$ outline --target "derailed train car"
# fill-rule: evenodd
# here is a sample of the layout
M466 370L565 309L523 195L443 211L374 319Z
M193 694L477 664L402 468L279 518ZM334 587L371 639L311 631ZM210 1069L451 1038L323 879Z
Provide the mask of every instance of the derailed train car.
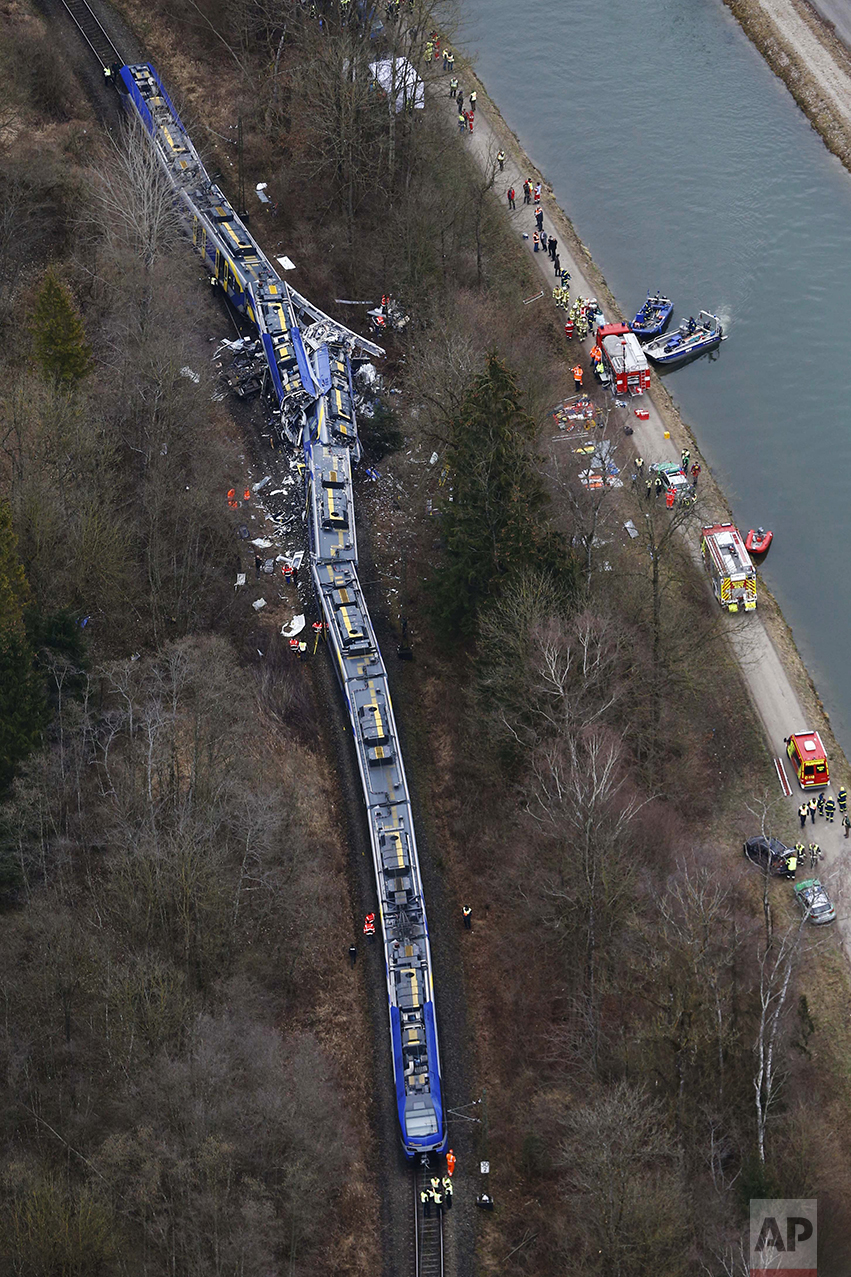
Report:
M403 1147L408 1158L447 1149L429 935L409 795L385 669L357 575L358 556L353 503L352 466L360 457L351 370L355 350L369 357L383 354L382 349L335 322L283 281L226 198L209 177L153 66L139 64L121 67L115 79L129 109L143 123L177 198L186 229L215 282L258 330L268 365L269 390L277 406L281 433L305 452L311 573L352 728L366 808L384 942L392 1065Z

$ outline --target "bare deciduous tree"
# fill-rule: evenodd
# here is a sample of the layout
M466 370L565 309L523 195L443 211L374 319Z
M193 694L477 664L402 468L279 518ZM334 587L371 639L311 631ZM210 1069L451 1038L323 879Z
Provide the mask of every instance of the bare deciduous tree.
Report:
M561 1119L562 1133L557 1160L563 1172L563 1190L577 1205L578 1230L584 1244L580 1254L568 1252L565 1261L568 1272L619 1277L632 1277L651 1272L664 1272L670 1277L689 1271L690 1261L685 1243L690 1228L680 1178L678 1153L662 1107L643 1086L620 1081L587 1102L572 1106Z
M569 734L541 748L532 759L532 773L526 797L526 811L555 848L555 870L543 873L539 888L543 901L548 905L550 925L564 938L579 933L584 964L582 1000L588 1031L588 1059L593 1072L598 1072L600 1057L600 968L606 945L632 894L634 871L628 837L629 826L644 803L628 793L619 740L599 729L591 729L577 738Z

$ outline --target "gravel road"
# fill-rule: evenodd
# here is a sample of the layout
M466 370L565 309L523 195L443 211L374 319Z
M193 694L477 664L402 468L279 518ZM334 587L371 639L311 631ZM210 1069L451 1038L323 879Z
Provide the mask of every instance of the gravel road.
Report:
M808 675L780 619L769 606L741 618L730 617L729 640L763 729L770 756L785 759L784 738L799 730L821 730L830 740L828 723L814 711ZM474 86L479 94L474 132L457 140L469 148L484 171L491 171L500 146L507 154L504 173L498 173L494 192L518 237L518 251L529 254L549 295L554 281L552 263L546 253L533 254L531 236L535 228L532 206L522 205L523 178L539 179L538 172L487 97L483 86L468 72L459 76L466 97ZM684 446L702 463L701 495L710 501L708 516L722 521L730 517L720 492L716 511L712 514L706 463L664 393L657 393L658 382L654 375L654 388L639 402L649 413L649 421L630 418L637 453L649 461L675 458ZM608 317L616 319L596 268L544 181L544 229L558 236L561 264L571 272L571 296L598 297ZM838 821L831 825L820 819L815 834L826 856L822 873L840 904L838 920L846 956L851 960L851 913L841 909L842 898L851 899L848 849L851 843L844 840ZM794 790L786 802L789 815L783 831L791 836L795 828L795 811L802 798L788 764L786 770ZM849 784L849 767L837 749L830 752L834 791L842 781ZM446 110L455 118L454 105L448 97L448 77L435 85L435 94L445 94ZM793 9L790 0L763 0L765 8ZM512 184L516 192L516 211L509 211L505 193ZM697 536L688 543L695 562L701 563ZM573 362L579 346L565 343L565 358ZM851 80L845 86L847 108L851 113ZM586 369L590 338L583 351ZM542 299L537 305L553 304Z

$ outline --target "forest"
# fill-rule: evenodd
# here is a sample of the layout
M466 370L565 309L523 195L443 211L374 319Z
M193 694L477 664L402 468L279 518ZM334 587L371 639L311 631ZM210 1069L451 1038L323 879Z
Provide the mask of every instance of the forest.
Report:
M405 333L387 334L383 401L360 423L373 478L358 478L359 532L377 584L370 603L390 640L406 630L415 657L392 675L425 837L455 917L468 902L475 918L461 965L468 1040L447 1039L487 1097L487 1120L452 1133L469 1166L487 1156L497 1210L476 1220L476 1253L456 1257L457 1272L630 1276L747 1273L747 1202L754 1197L818 1197L825 1273L848 1270L848 969L836 939L806 930L777 885L742 863L741 840L778 820L768 758L714 605L683 547L703 510L647 508L636 488L587 490L552 439L552 408L569 393L569 350L553 310L524 307L533 274L504 226L495 163L482 173L459 142L438 66L423 65L432 29L454 43L462 16L448 0L408 0L385 24L382 49L409 58L426 76L426 109L390 111L369 73L370 30L337 5L279 0L122 0L114 9L161 72L208 165L235 199L237 125L248 191L266 181L271 204L251 203L251 229L265 248L298 262L297 287L333 315L336 299L394 295L413 319ZM133 131L104 128L105 101L87 91L41 11L18 4L0 13L0 851L3 1090L0 1257L13 1275L365 1273L382 1247L377 1204L389 1171L374 1164L371 1089L386 1082L385 1061L352 1056L370 1009L362 980L344 961L352 930L351 871L317 665L295 663L275 626L261 622L232 584L241 551L225 495L259 441L258 418L219 395L210 343L228 334L227 316L185 240L162 182ZM601 411L597 431L627 473L632 449L614 416Z

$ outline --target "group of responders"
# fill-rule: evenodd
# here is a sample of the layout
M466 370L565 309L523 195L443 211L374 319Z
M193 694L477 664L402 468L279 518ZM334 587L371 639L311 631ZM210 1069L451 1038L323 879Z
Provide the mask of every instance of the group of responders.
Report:
M438 1213L444 1210L451 1210L453 1202L453 1186L451 1177L455 1164L455 1158L451 1148L447 1155L447 1168L449 1173L442 1177L436 1176L431 1177L429 1183L423 1187L420 1193L420 1201L423 1207L424 1215L430 1217L434 1208Z
M833 823L838 805L838 810L842 817L842 823L846 839L851 831L851 817L848 812L848 791L843 785L839 790L835 800L832 795L827 795L823 792L807 801L802 803L798 810L798 815L802 830L805 826L808 814L815 825L816 814L824 817L828 823Z

